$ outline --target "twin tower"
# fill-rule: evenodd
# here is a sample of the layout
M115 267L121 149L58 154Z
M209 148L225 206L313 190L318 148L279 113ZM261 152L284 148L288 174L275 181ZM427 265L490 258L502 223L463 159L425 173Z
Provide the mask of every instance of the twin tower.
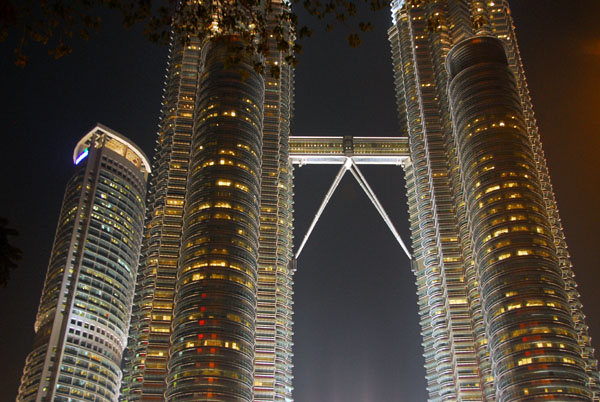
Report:
M292 402L293 190L293 140L288 133L292 104L293 72L273 43L265 63L282 67L277 77L257 73L250 59L231 66L224 44L172 41L154 162L151 169L145 156L123 136L100 125L79 143L73 158L78 167L67 188L36 324L36 344L27 361L17 401L165 401ZM393 0L392 9L393 26L389 29L400 123L409 145L396 151L404 160L412 241L412 255L430 401L597 401L600 396L598 372L574 279L525 80L508 3L504 0ZM340 151L349 167L358 158L339 141ZM143 219L145 181L151 170L150 189ZM296 140L306 149L319 140ZM375 140L366 153L381 153ZM274 13L288 5L273 0Z

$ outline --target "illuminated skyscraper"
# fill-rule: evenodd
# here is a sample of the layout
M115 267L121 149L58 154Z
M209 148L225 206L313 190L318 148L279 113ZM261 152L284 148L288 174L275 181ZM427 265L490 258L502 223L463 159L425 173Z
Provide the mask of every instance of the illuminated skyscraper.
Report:
M292 258L292 163L341 163L333 190L346 170L351 170L403 246L401 241L356 164L403 164L406 175L413 248L413 266L417 284L428 389L431 401L585 400L598 399L598 372L574 280L524 77L507 2L469 0L393 1L393 27L389 30L402 132L407 138L374 139L342 137L291 139L289 135L293 74L273 42L265 64L282 66L280 77L256 73L252 57L242 58L234 68L226 62L227 48L219 41L172 42L150 191L143 248L136 290L121 399L125 401L292 401L292 277L295 264ZM275 13L287 4L272 0Z
M144 217L146 182L150 167L144 154L124 136L102 125L98 125L78 142L73 154L75 172L67 185L35 325L34 350L28 355L17 401L117 401L121 382L121 360L126 344Z
M411 162L405 166L414 255L428 389L431 401L530 400L585 400L598 399L598 372L580 303L526 83L507 1L449 0L445 1L397 0L392 3L393 28L389 29L401 126L409 138Z
M293 170L289 157L290 123L293 106L293 69L285 63L284 54L276 49L276 45L272 40L266 65L280 65L280 77L265 76L261 188L260 205L260 230L258 264L256 321L256 351L254 371L254 402L288 402L292 400L292 328L293 264L291 264L293 244ZM271 1L275 17L280 12L285 2Z
M153 172L150 180L144 234L133 307L128 346L125 357L123 387L121 391L121 400L162 401L164 395L177 271L183 222L183 212L186 193L197 82L199 74L200 48L196 41L192 41L185 47L177 40L173 40L170 52L157 141L153 164Z
M253 60L242 60L236 68L226 66L224 44L212 42L202 44L194 40L185 45L174 38L172 43L149 196L147 217L121 399L129 401L173 400L282 401L291 399L292 272L289 262L292 256L292 173L288 158L289 121L291 112L292 71L273 42L265 64L281 67L279 77L256 74ZM274 16L285 6L281 1L271 1Z

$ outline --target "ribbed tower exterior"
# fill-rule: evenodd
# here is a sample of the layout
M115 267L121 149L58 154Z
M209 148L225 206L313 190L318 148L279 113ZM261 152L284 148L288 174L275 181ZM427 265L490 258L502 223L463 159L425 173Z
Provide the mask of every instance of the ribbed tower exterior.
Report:
M212 40L202 43L193 39L185 44L177 38L172 39L149 197L145 231L121 396L121 401L290 401L292 390L292 263L292 169L288 159L289 124L292 107L293 70L286 63L274 40L265 59L266 71L274 64L280 67L280 75L258 74L253 66L257 60L248 57L233 65L226 60L234 38L227 44ZM273 0L268 24L274 24L288 3Z
M263 77L254 71L254 62L245 58L232 67L226 65L230 54L224 40L206 44L203 73L199 81L191 159L175 300L165 399L169 401L188 401L207 400L240 402L252 400L258 260L259 210L262 143L262 110L264 91Z
M469 221L473 253L481 295L481 301L498 402L530 398L590 401L592 393L587 384L587 377L555 249L531 146L529 142L515 77L509 68L502 41L494 37L478 36L457 43L446 57L449 82L448 90L455 131L455 138Z
M199 41L191 39L186 45L177 38L172 37L153 165L153 171L149 186L146 218L127 349L124 364L124 377L120 400L127 401L163 401L166 388L166 377L178 264L179 259L185 201L187 190L197 86L201 63L201 47Z
M409 138L411 161L405 168L414 255L413 269L416 277L429 401L598 400L598 372L579 299L518 50L508 1L442 0L396 1L392 3L393 26L389 29L400 122ZM447 56L453 48L448 65L450 76L446 67Z
M17 401L63 401L84 400L100 402L117 401L122 377L120 366L126 344L140 248L145 206L146 180L151 167L139 148L122 135L102 125L98 125L79 141L74 151L75 172L67 185L35 325L34 347L27 359Z
M285 63L284 56L272 41L266 62L268 67L275 65L280 67L279 78L269 75L265 77L261 195L260 202L260 237L259 241L255 368L254 395L254 402L292 402L292 333L293 315L292 306L294 265L291 264L293 244L293 170L289 157L290 122L293 105L293 69ZM271 24L275 23L277 17L288 5L284 2L272 2L273 14L269 20Z

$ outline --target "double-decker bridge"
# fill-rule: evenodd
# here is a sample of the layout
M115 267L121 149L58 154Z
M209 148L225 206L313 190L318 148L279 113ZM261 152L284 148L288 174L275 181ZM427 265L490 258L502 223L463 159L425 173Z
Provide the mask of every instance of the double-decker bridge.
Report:
M289 143L289 157L292 164L300 166L312 164L335 164L342 165L318 210L294 257L294 262L297 260L321 215L344 175L348 170L352 174L377 210L409 259L413 259L410 252L357 165L395 165L404 167L409 159L408 137L361 137L345 136L331 137L291 136Z

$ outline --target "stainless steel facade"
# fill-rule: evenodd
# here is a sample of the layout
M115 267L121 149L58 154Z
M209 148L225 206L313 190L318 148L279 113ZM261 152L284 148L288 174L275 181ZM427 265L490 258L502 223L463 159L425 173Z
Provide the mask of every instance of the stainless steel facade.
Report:
M469 220L474 261L477 268L481 298L481 307L486 325L487 342L496 386L496 399L501 402L534 397L557 400L591 400L592 393L587 384L587 377L559 266L549 221L521 106L515 77L509 69L503 43L495 37L477 36L460 42L453 47L446 58L449 75L448 91L454 125L455 139Z
M292 305L294 268L291 263L293 243L293 170L289 155L290 122L293 106L293 69L285 63L285 55L278 51L273 40L270 44L270 51L266 60L267 66L276 65L280 67L280 77L268 75L264 76L265 84L264 97L262 165L260 207L260 230L258 264L258 277L256 317L256 351L254 371L254 402L288 402L292 400L292 334L293 314ZM273 23L284 7L288 7L286 2L272 1L273 15L269 21Z
M166 401L218 400L223 401L251 401L253 397L253 384L257 291L260 181L262 144L262 112L264 85L262 76L254 71L254 62L244 59L232 67L226 66L229 55L227 46L221 42L207 44L202 76L199 81L191 159L173 317L171 343L169 354Z
M120 399L128 401L163 401L166 385L167 367L177 272L177 265L179 257L190 156L197 82L200 72L201 48L198 41L192 40L186 46L177 39L172 39L153 165L153 173L150 180L144 234L127 349L124 364L124 378Z
M518 51L507 1L436 0L392 1L393 27L389 30L401 127L408 139L320 138L289 138L289 121L292 109L293 72L274 45L265 62L281 66L281 76L257 76L248 59L240 64L246 78L228 72L219 49L192 41L185 45L176 39L172 43L149 202L121 400L292 401L293 172L291 163L361 163L402 164L405 168L414 261L429 397L430 401L583 400L598 399L598 372L579 300ZM498 95L511 98L509 117L459 114L470 83L455 81L449 95L450 79L446 66L447 55L454 46L473 37L496 37L506 50L504 71L495 78L507 80ZM492 166L494 142L475 141L475 134L510 132L513 157L505 158L513 165ZM275 12L286 4L273 0Z
M17 401L61 401L84 400L100 402L117 401L122 377L120 365L126 344L144 217L146 182L150 168L146 156L133 144L119 133L99 124L79 141L74 152L75 172L67 185L36 321L34 347L27 359Z
M244 76L234 68L227 73L220 53L211 51L213 44L202 44L193 40L185 45L173 38L149 198L144 241L137 285L121 400L191 400L290 401L292 391L292 267L292 170L288 158L289 121L292 108L293 73L274 43L265 61L267 69L272 65L280 66L280 76L257 76L250 60L243 62ZM273 22L287 3L272 0Z
M401 124L408 135L412 161L406 167L410 219L415 260L413 266L416 275L429 397L431 401L530 400L585 400L598 399L598 372L574 280L520 58L508 2L455 0L439 1L410 0L392 2L393 26L389 31ZM468 38L493 35L506 48L505 69L488 74L489 82L476 82L484 75L485 67L466 72L460 77L449 76L445 65L446 57L452 48ZM512 101L499 116L482 106L482 115L475 116L477 104L488 92ZM503 132L514 130L512 140L505 140L514 148L511 157L500 157L502 152L487 133L497 133L500 144ZM457 49L450 68L461 63L461 52ZM514 165L494 165L493 158L509 161ZM491 79L496 72L501 85ZM452 77L451 92L446 91ZM541 271L553 272L542 276Z

